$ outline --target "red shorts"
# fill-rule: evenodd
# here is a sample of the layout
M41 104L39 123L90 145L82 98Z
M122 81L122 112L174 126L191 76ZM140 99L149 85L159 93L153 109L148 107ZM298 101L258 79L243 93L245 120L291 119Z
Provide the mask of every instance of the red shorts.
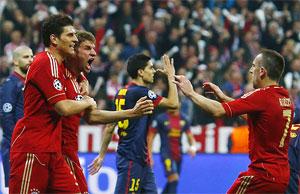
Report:
M71 169L74 174L75 174L77 181L78 182L81 193L88 193L88 189L86 179L84 175L83 170L81 167L77 153L77 151L74 152L70 151L67 151L63 152L64 157L67 163Z
M34 193L32 192L43 193L49 192L58 193L80 193L79 187L75 177L61 154L55 153L11 153L10 158L10 163L11 167L10 171L9 190L10 193Z
M274 182L269 181L257 175L247 172L241 172L239 176L235 181L231 187L227 192L229 194L234 193L238 193L242 194L247 193L285 193L285 191L287 187L287 182L286 184L282 183Z

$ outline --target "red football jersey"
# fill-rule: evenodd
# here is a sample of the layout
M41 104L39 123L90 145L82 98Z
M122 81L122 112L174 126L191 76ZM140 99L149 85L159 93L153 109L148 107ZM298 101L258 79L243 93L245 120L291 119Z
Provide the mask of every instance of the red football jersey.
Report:
M63 126L62 135L62 149L63 153L67 151L78 151L78 129L79 127L81 114L77 114L72 116L64 117L62 119L62 128ZM76 77L67 69L65 69L65 73L66 79L65 83L66 89L66 95L68 99L75 100L82 100L84 97L80 94L80 90L79 85L77 81L77 77Z
M64 64L58 64L57 60L48 52L44 51L35 56L33 63L30 65L25 82L24 99L24 117L17 123L13 133L11 149L12 152L61 152L61 117L54 109L54 104L62 100L66 99L64 83L65 79L63 75L64 71Z
M274 182L287 182L289 178L288 149L290 129L292 124L294 113L294 108L287 90L282 87L276 86L269 86L271 87L262 88L248 93L236 100L226 103L222 103L228 117L244 114L247 114L248 118L249 132L249 154L251 162L248 169L265 177Z

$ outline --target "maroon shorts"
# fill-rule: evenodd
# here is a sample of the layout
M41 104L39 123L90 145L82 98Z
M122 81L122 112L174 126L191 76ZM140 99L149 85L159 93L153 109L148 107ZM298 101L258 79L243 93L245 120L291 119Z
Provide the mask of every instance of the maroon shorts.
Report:
M246 193L285 193L286 187L287 187L287 183L283 183L273 182L267 180L257 175L247 172L241 172L239 176L235 181L231 187L227 192L228 194L235 193L243 194Z
M78 182L81 193L88 193L88 189L86 179L84 175L83 170L81 167L77 153L77 151L67 151L63 152L64 157L67 163L71 169L74 174L75 174L77 181Z
M35 193L33 192L42 193L52 192L55 193L80 193L79 189L78 184L74 175L65 161L62 155L57 153L11 153L10 158L10 163L11 167L10 171L9 190L10 193Z

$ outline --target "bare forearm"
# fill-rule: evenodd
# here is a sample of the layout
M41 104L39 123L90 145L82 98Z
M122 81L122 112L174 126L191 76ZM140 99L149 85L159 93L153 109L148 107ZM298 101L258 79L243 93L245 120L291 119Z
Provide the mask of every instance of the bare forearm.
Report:
M224 116L226 112L225 111L223 107L220 102L213 100L207 98L203 96L198 94L195 92L192 93L192 94L188 96L193 102L206 112L210 113L211 114L215 117L220 117Z
M113 133L114 129L116 124L110 124L106 125L103 139L99 154L99 156L103 159L107 151L109 143L110 143Z
M77 114L83 111L91 106L91 104L84 100L80 101L70 100L64 100L57 102L54 106L56 111L61 115L64 116L68 116L72 115Z
M101 110L95 109L88 113L89 115L87 119L87 122L91 124L105 124L114 122L126 119L129 119L137 116L138 115L134 114L133 110L131 109L119 111L111 111Z

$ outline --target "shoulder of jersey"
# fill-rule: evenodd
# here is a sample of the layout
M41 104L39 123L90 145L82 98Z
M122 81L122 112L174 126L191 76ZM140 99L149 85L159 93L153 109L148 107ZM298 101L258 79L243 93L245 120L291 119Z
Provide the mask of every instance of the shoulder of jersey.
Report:
M265 90L260 88L258 89L256 89L247 93L242 96L241 97L241 98L245 98L251 96L252 94Z

